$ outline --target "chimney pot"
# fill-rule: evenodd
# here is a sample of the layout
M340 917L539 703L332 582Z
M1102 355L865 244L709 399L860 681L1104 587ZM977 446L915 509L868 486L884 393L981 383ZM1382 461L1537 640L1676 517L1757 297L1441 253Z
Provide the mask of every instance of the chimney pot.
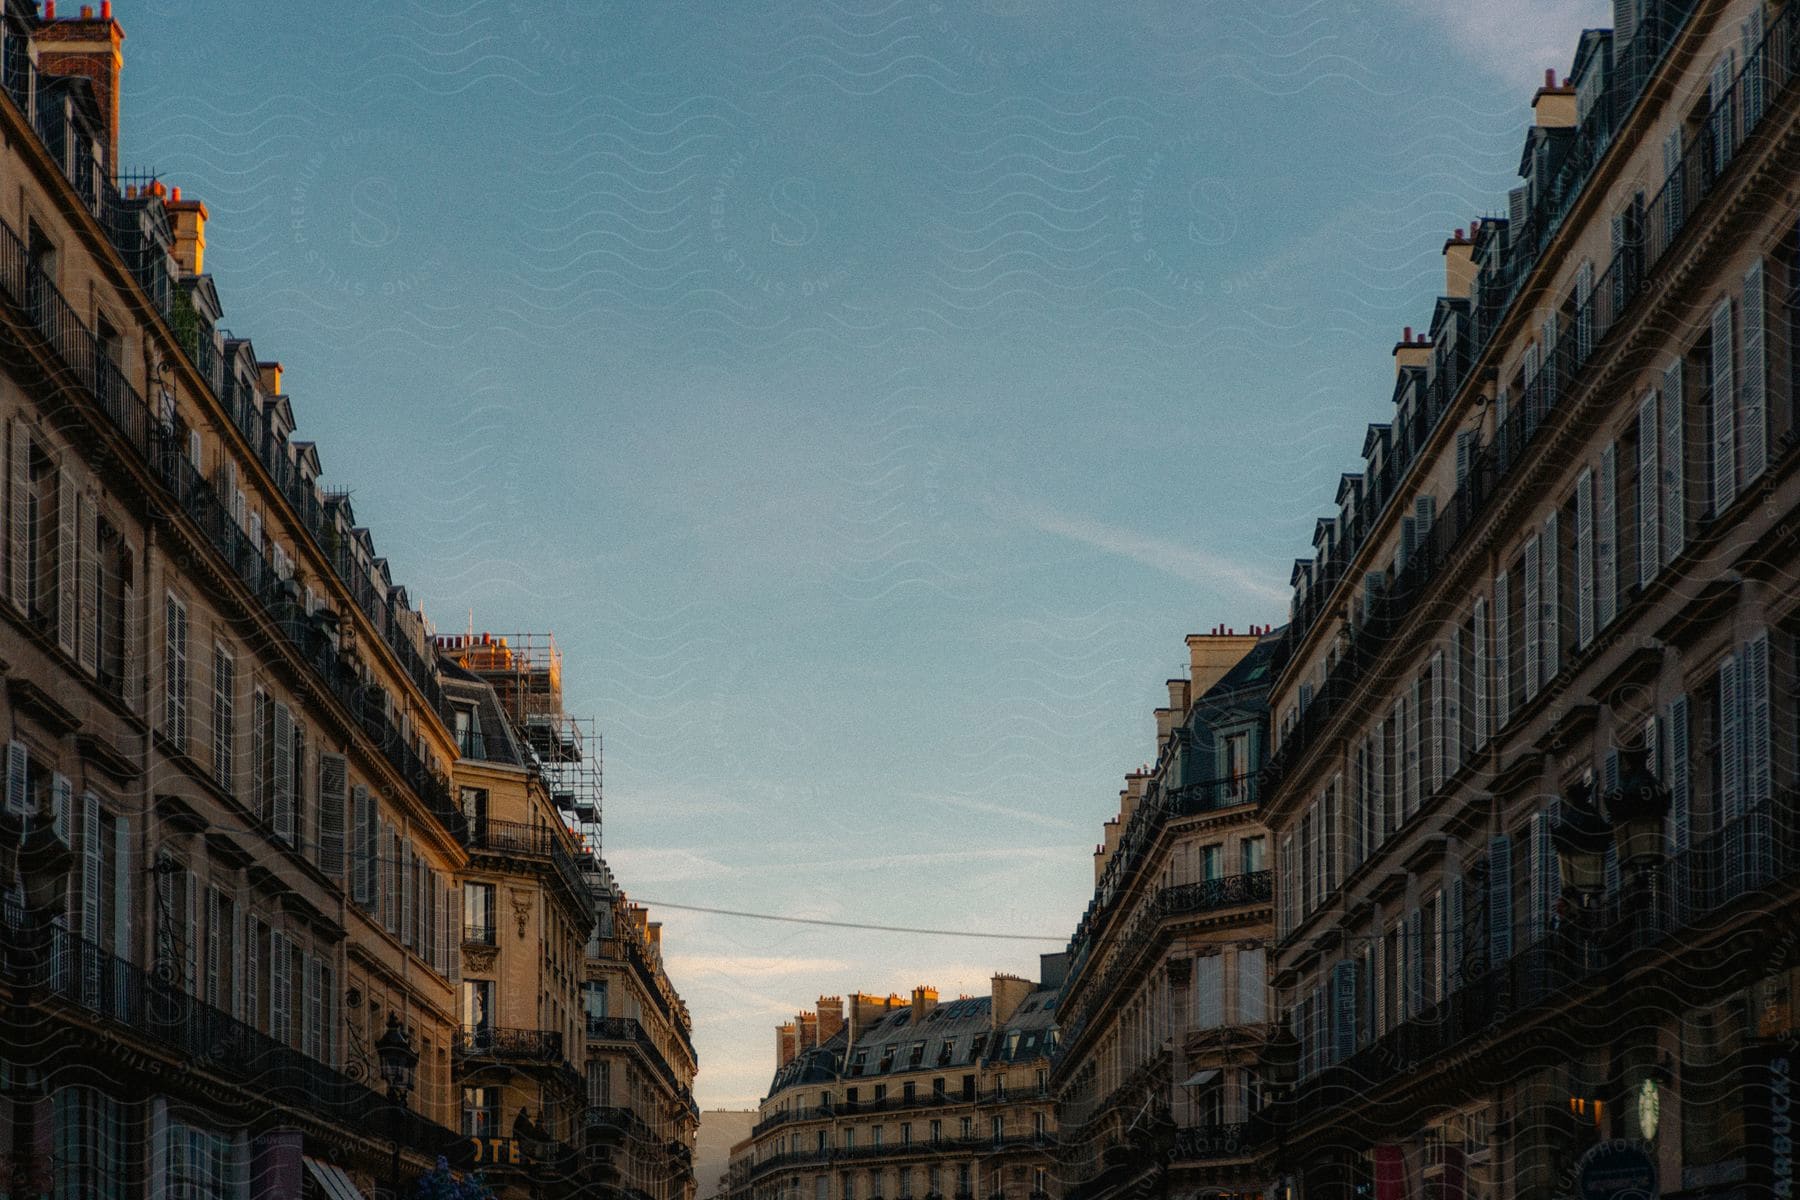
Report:
M80 10L80 15L82 20L92 20L94 11L91 5L83 5Z
M1545 87L1553 89L1556 85L1556 74L1554 68L1548 68L1545 72Z
M1413 341L1413 329L1410 325L1403 328L1403 342L1410 343Z
M170 200L175 203L179 203L181 199L181 188L177 185L172 188L170 194Z
M45 20L52 21L56 19L55 8L55 0L45 0Z
M102 20L110 21L112 18L112 7L111 0L103 0L100 11Z

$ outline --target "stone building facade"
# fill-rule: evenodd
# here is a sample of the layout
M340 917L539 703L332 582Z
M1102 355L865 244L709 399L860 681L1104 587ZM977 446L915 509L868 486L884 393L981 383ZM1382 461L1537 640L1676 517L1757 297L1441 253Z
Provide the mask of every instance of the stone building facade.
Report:
M1663 1196L1767 1195L1788 1154L1770 1111L1795 1028L1789 944L1800 853L1796 840L1797 448L1794 345L1800 281L1796 163L1800 163L1799 6L1751 0L1619 0L1614 28L1584 32L1567 76L1550 75L1538 93L1507 215L1474 221L1446 242L1446 287L1424 332L1397 345L1393 420L1368 428L1361 470L1345 476L1310 557L1296 565L1293 618L1273 696L1277 732L1263 813L1278 847L1277 989L1296 1047L1279 1148L1267 1161L1282 1194L1548 1197L1567 1194L1599 1154L1655 1166Z

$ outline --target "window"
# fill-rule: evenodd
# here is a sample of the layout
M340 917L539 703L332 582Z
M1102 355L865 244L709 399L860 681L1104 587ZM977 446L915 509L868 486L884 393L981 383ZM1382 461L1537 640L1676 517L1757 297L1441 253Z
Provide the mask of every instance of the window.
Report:
M453 714L455 735L460 757L474 759L486 758L484 741L478 708L473 705L455 707Z
M1227 799L1234 800L1244 797L1247 787L1249 768L1249 734L1238 733L1224 737L1222 747L1223 777L1225 781L1225 794Z
M501 1100L501 1089L489 1085L462 1088L462 1132L465 1136L478 1137L493 1137L502 1135L500 1112Z
M912 1127L911 1123L902 1123L900 1126L900 1135L901 1145L909 1147L912 1145Z
M583 981L583 1010L591 1033L599 1030L603 1021L609 1016L608 1007L608 985L605 980L599 981Z
M1244 1024L1260 1023L1267 1020L1267 990L1265 950L1261 946L1238 950L1236 959L1237 975L1237 1022Z
M1222 844L1212 844L1200 848L1198 852L1198 877L1200 881L1213 881L1222 877Z
M933 1146L941 1144L942 1136L941 1119L931 1119L929 1126L929 1141ZM933 1190L936 1191L936 1180L933 1184Z
M1194 1016L1195 1028L1204 1029L1218 1028L1224 1024L1223 1001L1223 957L1217 953L1196 958L1194 976Z
M488 980L465 979L462 983L462 1020L465 1031L477 1034L484 1033L496 1024L495 999L495 983Z
M95 597L94 619L98 633L98 657L97 672L102 683L115 692L123 691L127 651L127 598L132 584L132 556L122 536L105 520L97 520L97 537L100 571Z
M903 1101L908 1104L915 1102L916 1098L916 1083L912 1081L903 1082L902 1093Z
M965 1116L960 1119L960 1138L965 1142L970 1140L974 1137L973 1128L972 1117Z
M883 1143L883 1137L884 1127L880 1125L872 1126L871 1133L871 1146L877 1148L881 1147Z
M165 598L163 673L164 677L164 700L162 729L165 735L179 747L185 749L188 735L188 615L186 605L170 592Z
M610 1080L610 1063L603 1060L590 1059L586 1064L587 1097L589 1105L603 1107L609 1106L611 1093Z
M998 1144L1004 1141L1005 1129L1004 1115L996 1115L991 1118L991 1134L993 1142Z
M475 882L465 882L464 887L463 939L467 943L492 946L496 944L495 907L495 887L491 884Z
M126 1140L125 1104L93 1088L72 1086L58 1089L53 1099L55 1195L78 1196L93 1200L124 1200L128 1194L129 1172L134 1150Z
M172 1200L246 1200L250 1191L243 1145L238 1137L172 1120L167 1127L167 1175L163 1188L151 1190Z
M1241 872L1245 874L1257 873L1266 869L1266 837L1262 836L1244 837L1240 842Z

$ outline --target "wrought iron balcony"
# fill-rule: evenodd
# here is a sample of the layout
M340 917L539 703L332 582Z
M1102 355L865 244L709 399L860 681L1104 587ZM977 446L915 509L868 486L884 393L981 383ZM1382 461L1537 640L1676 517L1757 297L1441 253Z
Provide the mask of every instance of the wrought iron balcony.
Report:
M1269 903L1272 897L1272 871L1265 870L1188 884L1173 885L1162 890L1159 897L1159 906L1164 916L1181 916L1239 906Z
M570 894L586 903L591 900L590 892L573 855L562 842L562 831L545 825L478 817L468 822L467 844L472 851L499 854L511 857L528 857L545 859Z
M559 1031L483 1026L464 1026L458 1031L452 1048L459 1058L488 1058L508 1061L545 1063L559 1065L566 1061L563 1034Z
M672 1066L639 1021L626 1017L601 1017L589 1015L586 1020L586 1032L589 1040L625 1042L633 1044L652 1064L663 1081L679 1096L687 1095L687 1089L678 1078Z

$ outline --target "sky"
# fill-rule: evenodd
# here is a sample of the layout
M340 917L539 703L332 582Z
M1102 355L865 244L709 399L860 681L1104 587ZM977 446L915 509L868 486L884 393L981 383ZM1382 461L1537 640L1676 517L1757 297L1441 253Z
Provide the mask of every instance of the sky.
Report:
M1185 670L1185 633L1285 620L1288 571L1360 450L1363 425L1389 415L1393 341L1429 318L1450 230L1505 207L1535 84L1570 65L1578 29L1610 21L1605 0L766 0L326 0L302 5L117 0L126 35L121 164L160 175L209 206L206 259L233 331L283 363L298 422L402 581L441 631L552 631L563 649L569 708L596 717L605 737L605 854L633 899L829 920L1023 935L1037 942L853 931L662 909L666 965L694 1015L702 1107L752 1107L774 1070L774 1025L826 993L985 993L993 972L1028 974L1065 942L1092 892L1092 849L1126 772L1150 757L1164 680Z

